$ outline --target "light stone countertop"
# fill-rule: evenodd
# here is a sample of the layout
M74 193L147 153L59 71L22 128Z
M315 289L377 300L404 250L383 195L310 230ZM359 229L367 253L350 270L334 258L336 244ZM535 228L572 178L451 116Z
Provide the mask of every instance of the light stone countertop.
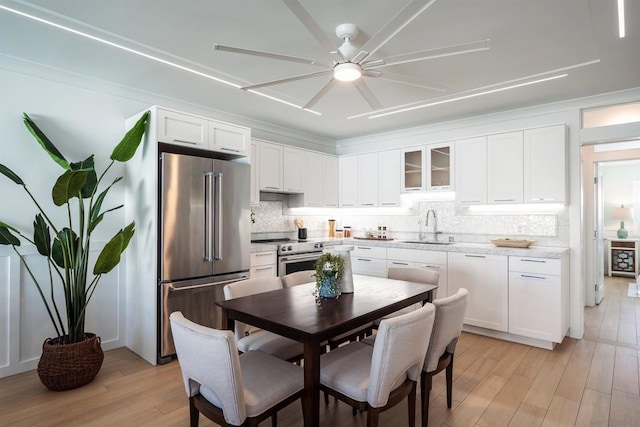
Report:
M565 254L569 252L569 248L555 247L532 246L528 248L497 247L492 244L464 243L454 243L449 245L437 244L415 243L407 243L401 240L370 240L348 239L316 238L309 241L320 241L325 242L326 247L334 245L345 244L357 246L376 246L392 248L414 249L445 252L455 252L498 255L504 255L534 257L555 259L559 259ZM259 244L253 243L251 252L277 251L278 245L270 243L264 244Z

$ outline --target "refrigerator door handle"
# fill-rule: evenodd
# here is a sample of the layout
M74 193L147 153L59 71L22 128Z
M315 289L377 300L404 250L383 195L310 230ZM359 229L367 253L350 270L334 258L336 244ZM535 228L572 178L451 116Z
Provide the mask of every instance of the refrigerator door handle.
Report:
M213 244L211 236L211 225L213 213L213 201L211 196L213 175L212 171L203 173L204 183L204 224L203 231L204 229L203 242L203 260L209 262L213 261L212 254L213 250L212 246Z
M175 292L184 291L202 288L214 286L218 286L236 282L248 279L249 277L245 275L234 279L216 282L187 286L181 287L177 287L170 283L168 286L170 292Z
M215 211L216 209L214 220L214 235L216 239L216 243L214 247L213 258L215 260L223 260L222 254L223 252L222 246L223 236L222 237L223 211L224 213L222 191L223 185L223 174L219 172L213 173L213 178L216 185L215 192Z

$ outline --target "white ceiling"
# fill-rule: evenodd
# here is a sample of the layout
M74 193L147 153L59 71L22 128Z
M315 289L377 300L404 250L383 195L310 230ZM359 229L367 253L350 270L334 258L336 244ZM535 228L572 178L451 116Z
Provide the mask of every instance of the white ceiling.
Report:
M18 58L277 125L336 140L494 112L640 87L640 1L626 0L627 37L618 39L616 0L438 0L373 55L384 57L490 38L490 50L386 67L390 71L446 85L446 93L370 78L365 80L384 108L415 102L454 98L473 89L499 84L496 88L507 86L506 82L596 60L600 62L570 69L566 78L373 119L348 117L373 110L351 84L342 83L333 88L312 108L323 115L312 114L125 51L0 9L0 54ZM44 0L20 1L0 0L0 4L240 85L253 84L320 70L315 66L211 50L214 43L326 61L332 59L281 0L182 0ZM337 24L356 23L361 31L353 43L361 45L405 6L410 0L299 0L336 47L342 42L334 35ZM272 86L262 91L302 106L330 79L326 76Z

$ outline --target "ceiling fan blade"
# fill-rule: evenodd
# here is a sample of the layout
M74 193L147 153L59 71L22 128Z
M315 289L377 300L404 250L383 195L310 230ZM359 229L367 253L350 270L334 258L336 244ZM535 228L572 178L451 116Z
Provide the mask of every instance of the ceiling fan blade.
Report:
M367 53L363 60L375 53L378 50L426 9L433 4L436 0L414 0L388 22L362 46L361 50Z
M362 79L359 79L352 82L356 88L371 107L374 110L379 110L382 106L381 104L369 87Z
M328 68L332 68L334 64L309 59L289 56L266 52L233 47L217 44L213 44L213 50L217 50L229 52L249 55L262 57L281 60L305 64L322 66Z
M426 50L387 57L360 64L366 69L377 68L430 59L480 51L489 50L490 46L490 39L476 41Z
M377 77L382 80L390 81L433 90L440 92L445 92L449 87L445 85L427 81L421 79L403 75L399 74L384 72L385 73L380 73Z
M301 22L325 50L331 54L337 62L343 62L346 60L336 46L323 31L298 0L282 0L289 9Z
M379 71L375 70L363 70L362 73L363 76L374 77L378 77L382 75L383 73Z
M312 73L295 76L282 79L274 80L256 84L242 87L239 89L246 90L256 89L262 87L276 85L284 83L306 79L333 73L333 70L325 70Z
M324 86L301 108L306 109L308 109L313 107L321 97L325 95L330 89L336 85L337 81L337 80L333 78Z

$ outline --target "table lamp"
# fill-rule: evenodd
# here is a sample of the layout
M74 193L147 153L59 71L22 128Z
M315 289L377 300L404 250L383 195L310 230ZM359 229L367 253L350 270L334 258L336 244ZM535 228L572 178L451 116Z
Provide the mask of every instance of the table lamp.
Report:
M628 231L624 227L624 220L631 220L632 218L631 208L625 207L622 205L618 208L613 208L612 217L613 219L620 220L620 229L617 230L617 237L623 239L628 238Z

